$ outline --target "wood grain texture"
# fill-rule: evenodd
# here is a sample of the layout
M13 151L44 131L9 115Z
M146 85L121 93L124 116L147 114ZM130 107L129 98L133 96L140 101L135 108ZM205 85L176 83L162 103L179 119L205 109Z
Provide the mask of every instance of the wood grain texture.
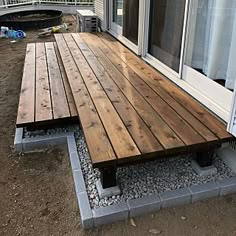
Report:
M25 60L23 73L19 102L18 111L16 124L18 125L23 124L34 122L35 116L34 112L35 106L35 53L35 44L31 43L27 45Z
M70 113L68 104L64 87L61 74L57 60L57 59L54 48L53 42L47 42L45 44L47 60L49 78L51 94L52 105L53 113L53 118L56 119L68 117L70 116Z
M108 163L112 164L116 163L117 159L105 130L99 117L96 109L91 98L87 89L84 83L81 75L76 65L68 47L63 37L64 36L58 33L55 37L59 50L65 69L74 99L79 116L81 123L90 155L94 166L105 165Z
M36 46L36 88L35 109L35 121L37 122L41 121L52 120L53 119L52 110L51 100L50 89L48 74L46 56L45 47L44 43L37 43Z
M106 73L103 68L97 60L95 56L90 52L78 34L76 33L75 42L70 34L63 34L72 55L82 76L84 82L92 99L97 110L100 118L107 133L118 159L126 158L132 156L134 157L140 155L140 152L132 138L123 123L112 104L98 80L96 76L104 76Z

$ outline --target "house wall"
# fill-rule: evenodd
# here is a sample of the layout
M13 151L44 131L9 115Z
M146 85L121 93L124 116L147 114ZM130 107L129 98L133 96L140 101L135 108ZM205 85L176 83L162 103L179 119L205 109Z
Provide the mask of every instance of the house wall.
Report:
M107 19L108 11L106 14L107 8L107 4L106 0L95 0L94 6L94 10L95 12L98 16L99 20L99 25L103 31L106 31L107 29Z

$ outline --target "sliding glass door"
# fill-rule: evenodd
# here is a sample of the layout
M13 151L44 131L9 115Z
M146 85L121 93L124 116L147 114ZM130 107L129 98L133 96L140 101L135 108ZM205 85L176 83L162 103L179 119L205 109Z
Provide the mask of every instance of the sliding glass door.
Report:
M191 0L189 3L189 15L188 19L185 55L183 71L183 79L210 99L229 112L231 107L231 103L233 94L232 92L235 88L236 72L236 0Z
M139 0L112 0L110 3L110 32L116 37L128 46L135 50L136 52L138 48L139 24Z

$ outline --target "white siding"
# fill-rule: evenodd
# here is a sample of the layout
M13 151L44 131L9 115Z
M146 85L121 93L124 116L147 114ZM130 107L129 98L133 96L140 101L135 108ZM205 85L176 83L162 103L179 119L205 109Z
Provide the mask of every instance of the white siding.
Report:
M107 0L95 0L94 7L95 12L98 16L99 20L99 25L104 32L106 29L106 18L107 20L106 13L106 5L105 1Z

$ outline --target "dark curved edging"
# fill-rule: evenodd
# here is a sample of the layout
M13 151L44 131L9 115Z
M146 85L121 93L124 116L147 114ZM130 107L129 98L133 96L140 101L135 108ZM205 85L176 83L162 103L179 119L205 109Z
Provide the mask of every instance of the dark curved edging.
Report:
M236 193L236 177L229 178L227 179L189 187L157 194L150 196L137 199L129 200L114 205L96 209L91 209L83 175L77 150L74 133L49 136L37 138L23 139L23 128L17 128L14 143L16 151L20 152L36 150L49 147L65 144L67 144L74 181L76 194L81 217L82 225L84 229L88 229L102 225L126 220L130 218L156 212L161 209L194 203L195 202L212 198L219 197L231 194Z

